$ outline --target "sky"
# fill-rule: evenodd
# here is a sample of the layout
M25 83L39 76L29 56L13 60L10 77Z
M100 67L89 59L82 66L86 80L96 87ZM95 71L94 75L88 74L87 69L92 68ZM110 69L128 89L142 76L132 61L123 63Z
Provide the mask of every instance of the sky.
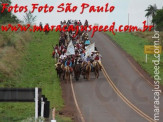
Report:
M82 22L83 24L86 19L87 19L89 23L90 24L94 24L96 23L100 25L111 25L115 21L117 26L122 25L128 25L128 19L130 25L139 26L137 27L142 27L142 22L146 19L145 14L146 14L145 10L149 5L153 5L156 4L158 9L161 9L163 6L163 0L23 0L25 1L19 0L10 0L12 1L12 5L18 4L19 6L23 6L27 5L29 10L32 10L32 5L30 4L37 3L39 4L39 6L47 4L50 6L54 6L54 10L50 13L37 12L37 9L33 14L37 16L35 23L38 24L42 21L43 24L48 23L51 25L56 25L60 24L60 21L71 19L74 20L74 19L83 21ZM94 5L95 6L105 6L106 3L109 3L109 7L111 6L115 6L115 8L113 12L107 12L99 13L95 12L93 13L89 13L89 8L85 9L84 13L80 15L81 9L81 5L82 3L86 3L90 4L90 6ZM67 12L69 13L61 12L57 12L58 8L56 7L62 3L72 3L72 6L78 6L78 7L77 11L73 13ZM23 20L23 15L24 17L25 13L17 13L15 14L19 19ZM63 8L66 8L66 4L65 7Z

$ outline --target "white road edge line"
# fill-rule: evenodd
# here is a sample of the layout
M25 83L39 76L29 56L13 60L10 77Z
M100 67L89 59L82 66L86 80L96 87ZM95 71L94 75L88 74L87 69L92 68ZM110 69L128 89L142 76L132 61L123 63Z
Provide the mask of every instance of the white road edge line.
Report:
M72 77L70 75L70 80L72 92L75 104L78 112L80 116L82 122L85 122L84 116L83 115L78 104L75 93L72 81Z
M103 67L102 71L107 81L111 86L115 92L120 98L121 99L123 100L125 104L126 104L133 110L145 119L146 119L150 122L157 122L155 121L151 118L151 117L147 115L133 104L120 92L122 91L119 91L119 90L109 76L105 69L103 65L102 64L102 69Z

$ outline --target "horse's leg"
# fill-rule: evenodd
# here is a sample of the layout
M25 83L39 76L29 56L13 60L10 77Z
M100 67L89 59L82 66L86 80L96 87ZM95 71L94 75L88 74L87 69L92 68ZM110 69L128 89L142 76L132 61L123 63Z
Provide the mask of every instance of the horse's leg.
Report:
M65 72L63 72L63 80L65 80Z
M94 70L95 77L96 79L96 66Z
M74 79L76 75L75 72L74 70L74 72Z
M90 80L90 71L88 74L88 80Z
M79 78L79 74L77 74L77 78L76 78L78 82Z
M74 76L76 81L77 81L77 74L74 75L76 76Z
M67 74L65 74L65 83L67 83Z
M62 78L64 81L64 74L62 72Z
M64 81L66 84L66 73L64 76Z
M80 77L80 71L77 76L78 76L77 79L78 81Z
M89 71L87 74L87 80L89 80Z
M70 81L70 73L69 76L69 80L67 81Z
M66 73L66 83L68 83L68 75Z
M83 75L84 80L85 79L85 75Z
M97 71L95 71L96 75L96 80L97 78Z
M96 77L98 80L98 69L96 72Z
M84 78L85 79L87 79L87 75L85 73Z
M97 70L97 80L99 76L99 72Z

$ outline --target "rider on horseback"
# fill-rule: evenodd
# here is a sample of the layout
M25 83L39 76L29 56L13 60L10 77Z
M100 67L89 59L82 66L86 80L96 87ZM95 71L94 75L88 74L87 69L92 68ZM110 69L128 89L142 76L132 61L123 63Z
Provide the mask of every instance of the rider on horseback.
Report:
M85 69L89 61L90 62L91 61L91 57L89 56L88 55L82 63L82 70Z
M84 44L86 45L84 46L87 46L91 44L90 40L87 38L87 39Z
M69 56L66 62L65 60L65 68L67 65L70 69L71 74L73 71L71 58Z
M66 56L64 52L60 55L60 57L63 61L64 58L66 58Z
M54 49L52 53L52 57L55 58L55 54L58 53L59 49L59 47L57 43L55 47L53 45L53 49Z
M86 19L85 22L84 26L88 26L88 21Z
M93 64L94 60L94 54L93 51L90 57L91 69L92 73L94 70L94 68Z
M102 68L101 59L102 57L99 53L98 51L95 56L94 61L96 61L100 66L100 71Z

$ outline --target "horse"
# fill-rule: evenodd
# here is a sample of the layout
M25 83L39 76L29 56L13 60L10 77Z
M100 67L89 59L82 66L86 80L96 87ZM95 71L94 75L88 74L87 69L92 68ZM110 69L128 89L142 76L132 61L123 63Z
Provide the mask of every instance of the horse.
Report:
M78 81L81 73L81 64L75 64L74 69L74 76L76 80L77 81Z
M86 76L87 80L90 80L90 76L91 68L91 64L92 63L88 62L86 68Z
M57 77L61 78L61 74L63 73L63 70L61 66L63 64L59 63L57 64L56 65Z
M65 78L66 82L68 83L69 80L70 82L70 75L71 71L70 73L70 68L71 67L67 66L64 68Z
M63 76L61 76L64 81L65 79L65 69L64 64L61 65L62 70L62 74L61 75Z
M85 78L85 73L86 75L85 68L87 64L88 63L84 61L83 63L82 61L81 68L82 66L81 70L82 68L81 72L83 76L84 80Z
M95 61L94 60L93 64L95 76L95 78L98 78L99 76L100 65L99 62Z
M90 80L90 76L91 68L91 63L90 62L86 63L88 62L83 62L82 66L83 65L82 73L84 78L85 79Z

